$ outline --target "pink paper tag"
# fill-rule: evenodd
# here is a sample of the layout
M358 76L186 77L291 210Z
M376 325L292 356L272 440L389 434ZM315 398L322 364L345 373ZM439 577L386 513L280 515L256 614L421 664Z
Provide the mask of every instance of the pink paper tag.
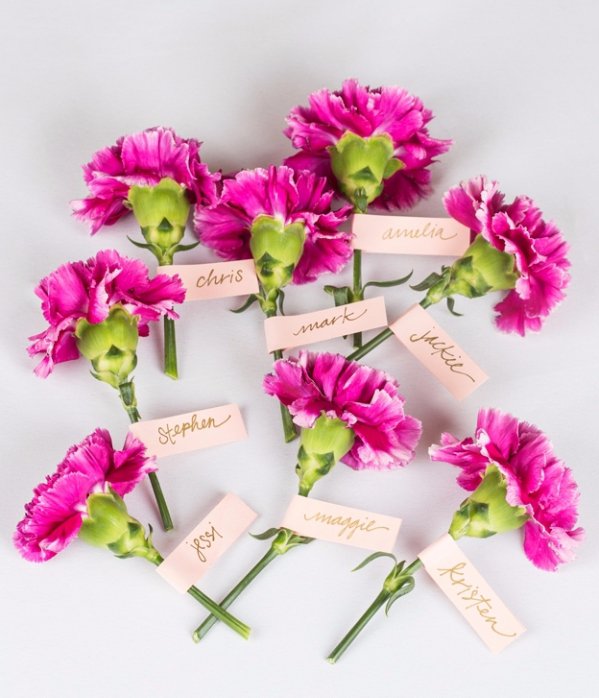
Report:
M157 568L157 572L179 592L184 593L203 576L251 524L257 518L257 514L235 494L229 493L199 523Z
M302 496L296 495L292 500L284 516L281 526L290 529L299 534L304 536L377 551L391 552L395 544L401 523L399 518L374 513Z
M420 305L415 305L390 326L391 330L410 352L459 400L465 398L486 381L488 377L472 359L467 355Z
M280 349L287 349L380 327L387 325L387 318L384 297L377 297L372 299L361 301L310 313L291 316L276 316L265 320L265 331L268 353Z
M179 274L186 290L185 301L202 300L208 300L257 293L259 289L254 262L251 258L250 260L191 265L175 265L161 266L159 272L171 275Z
M418 556L428 573L479 636L493 653L498 653L525 632L525 628L514 616L499 598L468 559L450 535L446 534L437 541L428 547Z
M460 257L470 245L470 230L452 218L433 218L411 217L365 214L354 214L352 220L353 248L367 252L374 253L451 256Z
M136 422L130 425L130 431L145 444L149 455L162 457L184 452L206 448L247 438L247 433L239 408L236 404L229 404L208 409L154 420Z

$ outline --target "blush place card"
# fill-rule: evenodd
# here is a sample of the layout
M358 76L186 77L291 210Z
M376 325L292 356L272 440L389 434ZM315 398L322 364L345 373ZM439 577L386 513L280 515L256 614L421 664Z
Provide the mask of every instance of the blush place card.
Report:
M157 573L182 594L202 578L205 574L251 524L257 518L257 514L237 495L228 493L197 525L157 568Z
M178 274L186 290L185 301L204 300L209 300L257 293L259 289L254 262L251 258L250 260L191 265L169 265L160 267L160 272L172 275Z
M452 394L456 398L460 400L468 396L489 378L476 363L466 354L436 322L428 312L419 305L415 305L389 327L399 340Z
M470 245L470 230L452 218L434 218L412 217L364 214L354 214L352 219L353 247L364 252L419 255L431 255L461 257Z
M184 452L202 449L248 438L247 433L239 407L235 404L225 405L155 420L141 421L130 425L130 431L145 444L149 455L162 457Z
M418 556L430 576L487 646L494 653L498 653L525 632L525 628L514 616L499 598L472 564L449 534L445 535L428 547Z
M287 316L277 316L266 319L264 325L268 353L281 349L288 349L381 327L387 325L387 318L384 297L377 297L372 299L351 303L328 309L299 315Z
M281 526L289 529L300 535L308 537L376 551L391 552L394 548L401 524L401 519L323 501L312 498L296 495L292 500L284 516Z

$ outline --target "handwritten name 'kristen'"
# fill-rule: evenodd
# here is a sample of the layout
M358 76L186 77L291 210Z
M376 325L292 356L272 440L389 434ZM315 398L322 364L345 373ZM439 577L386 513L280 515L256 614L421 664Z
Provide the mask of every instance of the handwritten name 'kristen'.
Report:
M345 535L350 540L356 531L368 533L378 530L389 530L388 526L376 526L376 520L361 519L348 516L334 516L325 512L318 512L309 516L304 513L304 520L318 523L330 526L336 526L341 527L337 535L341 538Z
M402 238L418 239L421 238L438 239L442 241L450 240L456 237L458 233L446 234L444 228L432 223L426 222L423 227L411 228L388 228L382 235L382 240L392 240Z
M363 310L360 314L357 314L348 307L345 307L342 313L335 314L325 318L323 320L312 322L302 325L297 331L293 332L293 336L298 336L318 330L334 326L336 324L340 325L357 321L367 313L368 309Z
M432 334L434 327L419 336L413 333L409 338L410 342L414 343L422 342L431 346L431 356L438 356L445 364L451 372L464 376L476 383L476 380L467 372L459 369L464 367L464 363L460 362L461 356L451 351L455 349L455 344L449 344L438 337Z
M489 624L492 631L497 634L504 637L515 637L517 633L506 633L498 629L498 620L496 616L491 615L493 609L491 598L484 596L478 586L468 583L466 579L466 574L464 570L467 566L467 562L461 562L449 568L437 568L440 576L448 575L451 583L452 587L456 587L456 594L465 604L465 610L475 609L484 621L485 623Z
M184 438L190 433L207 429L216 429L221 427L231 419L232 415L230 414L220 422L216 422L213 417L203 418L198 421L197 414L193 414L192 419L173 425L167 424L163 426L158 426L159 442L162 446L168 444L174 445L179 437Z

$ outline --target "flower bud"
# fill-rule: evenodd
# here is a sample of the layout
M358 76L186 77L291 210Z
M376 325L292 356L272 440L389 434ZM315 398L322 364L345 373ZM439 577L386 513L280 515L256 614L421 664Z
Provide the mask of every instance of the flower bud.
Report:
M312 428L305 428L301 430L300 439L300 447L298 453L298 464L295 470L300 480L299 487L299 493L306 496L318 480L329 472L334 465L350 450L354 442L354 431L340 419L327 416L323 413L315 422Z
M442 274L428 290L425 302L427 307L445 298L455 295L460 295L470 298L480 297L489 292L513 289L519 276L515 268L515 259L513 255L496 249L486 241L482 235L478 235L462 257L454 262L453 266L444 268Z
M529 518L524 507L510 505L506 500L507 488L505 480L496 465L490 465L486 470L484 478L476 490L461 504L460 508L454 515L449 531L450 535L456 540L463 536L483 538L515 529L520 528Z
M361 211L365 211L368 204L380 195L383 189L383 181L394 174L405 165L400 160L394 156L394 147L391 138L385 134L363 138L349 131L333 146L328 149L331 159L331 167L343 193Z
M115 305L111 309L107 318L101 323L92 324L84 318L80 319L75 330L78 349L83 356L91 361L95 377L116 387L125 382L130 374L135 368L137 360L136 351L138 340L138 322L136 317L132 315L119 305Z
M184 188L170 178L163 178L156 186L132 186L129 191L128 201L141 228L144 237L147 243L159 249L164 254L172 256L174 249L182 239L189 214L190 204Z
M281 221L271 216L261 215L256 218L251 226L250 248L256 264L257 274L263 288L267 291L281 288L290 282L294 270L302 255L305 238L305 228L302 222L293 223L286 225Z

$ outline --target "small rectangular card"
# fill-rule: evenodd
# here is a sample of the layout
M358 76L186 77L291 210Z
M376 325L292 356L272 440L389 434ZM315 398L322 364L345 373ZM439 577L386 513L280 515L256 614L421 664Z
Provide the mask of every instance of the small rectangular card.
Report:
M428 312L419 305L415 305L389 327L400 341L458 400L466 398L489 378L476 363L466 354L436 322Z
M449 256L460 257L470 245L470 230L452 218L432 218L361 214L354 214L352 220L353 248L371 253L378 253Z
M487 646L494 653L498 653L525 632L525 628L498 597L481 575L472 564L449 534L445 535L428 547L418 556L428 573Z
M130 431L145 444L149 455L160 457L206 448L247 438L247 433L239 407L234 403L198 411L154 420L141 421L130 425Z
M257 514L235 494L228 493L197 525L157 568L157 573L182 594L200 580L205 574L251 524L257 518Z
M378 551L391 552L394 548L401 524L401 519L394 517L370 512L302 496L296 495L292 500L284 516L281 526L307 537Z
M185 301L208 300L257 293L259 289L255 268L254 261L250 259L230 262L221 262L205 264L160 266L159 272L171 275L179 274L186 291Z
M287 349L373 329L387 325L387 317L384 298L380 296L372 299L351 303L328 309L299 315L288 316L279 316L267 318L264 325L268 352L272 352L279 349Z

